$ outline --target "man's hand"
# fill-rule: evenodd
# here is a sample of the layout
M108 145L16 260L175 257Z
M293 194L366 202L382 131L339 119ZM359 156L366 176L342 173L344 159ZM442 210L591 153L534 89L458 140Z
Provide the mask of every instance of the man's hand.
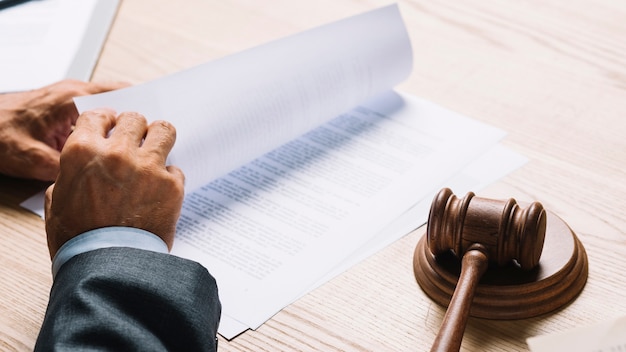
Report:
M176 136L174 127L167 122L158 121L148 125L144 117L136 113L122 113L116 118L114 112L109 110L98 110L83 113L78 119L74 130L67 140L60 157L60 170L56 183L47 189L45 207L48 242L51 259L65 242L79 234L89 230L110 226L124 226L144 229L162 238L171 250L173 242L176 223L180 214L184 192L184 176L181 170L173 166L166 166L166 158L174 144Z
M78 114L72 99L77 96L93 94L125 87L124 83L90 83L72 80L65 80L39 89L26 92L0 94L0 161L0 173L15 177L36 179L46 181L53 181L56 177L59 170L59 154L77 118Z

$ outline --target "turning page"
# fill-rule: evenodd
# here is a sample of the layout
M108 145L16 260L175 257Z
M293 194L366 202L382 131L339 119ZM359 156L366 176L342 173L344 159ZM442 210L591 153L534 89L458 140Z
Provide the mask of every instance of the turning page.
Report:
M412 58L409 39L397 6L393 5L326 25L220 59L144 84L112 92L75 99L79 111L106 106L119 111L139 111L150 120L164 119L173 123L177 130L177 142L170 156L170 162L185 171L187 191L193 190L275 148L342 113L351 109L368 98L390 89L408 76L411 70Z

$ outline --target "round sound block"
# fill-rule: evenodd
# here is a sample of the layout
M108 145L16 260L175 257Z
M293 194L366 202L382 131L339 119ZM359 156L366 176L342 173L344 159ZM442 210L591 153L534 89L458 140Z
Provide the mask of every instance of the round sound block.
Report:
M574 233L562 219L548 211L544 246L538 266L529 271L523 271L514 261L507 266L490 265L477 286L470 310L470 316L492 319L523 319L543 314L557 309L573 300L584 287L588 274L588 265L587 256L583 246ZM451 251L435 256L429 251L425 234L417 244L414 254L414 273L418 283L426 294L437 303L447 307L453 294L460 274L461 262Z

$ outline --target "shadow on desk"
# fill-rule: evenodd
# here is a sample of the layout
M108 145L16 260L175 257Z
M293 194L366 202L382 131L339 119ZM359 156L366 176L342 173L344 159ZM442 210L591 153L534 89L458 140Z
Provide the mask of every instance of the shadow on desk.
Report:
M18 208L22 202L38 192L46 189L51 183L34 180L21 179L0 175L0 204Z

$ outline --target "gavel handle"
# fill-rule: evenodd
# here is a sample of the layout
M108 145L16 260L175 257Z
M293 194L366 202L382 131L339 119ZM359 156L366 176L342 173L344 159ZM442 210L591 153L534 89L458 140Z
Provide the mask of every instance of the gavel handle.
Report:
M476 287L480 279L488 266L488 258L484 252L478 249L470 249L464 255L462 261L461 273L456 288L452 297L438 334L431 349L431 352L446 352L459 351Z

